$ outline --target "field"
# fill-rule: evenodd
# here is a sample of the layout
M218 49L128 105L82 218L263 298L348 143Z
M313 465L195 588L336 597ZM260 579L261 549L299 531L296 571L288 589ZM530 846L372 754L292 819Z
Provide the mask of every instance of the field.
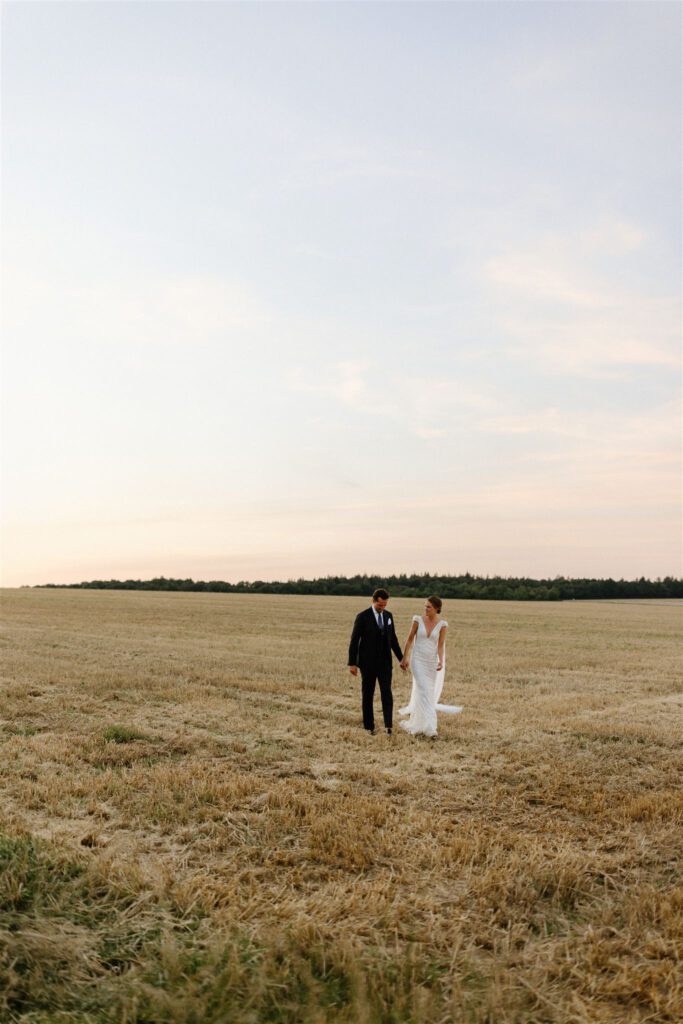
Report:
M198 1024L440 1022L673 1022L683 1020L683 784L683 701L680 652L681 602L543 603L446 602L443 613L450 623L445 702L465 704L461 717L441 720L438 740L367 734L361 729L359 685L344 668L351 623L363 603L355 599L41 590L4 591L4 673L0 711L0 1020L36 1024L82 1022ZM420 602L404 599L391 602L402 642ZM409 680L397 671L394 687L398 705L408 696Z

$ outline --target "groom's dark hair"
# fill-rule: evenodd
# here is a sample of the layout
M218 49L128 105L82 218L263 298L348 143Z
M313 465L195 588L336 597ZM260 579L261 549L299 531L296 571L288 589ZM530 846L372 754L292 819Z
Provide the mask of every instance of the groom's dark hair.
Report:
M380 588L375 590L372 596L373 603L378 600L382 600L389 601L390 596L387 590L383 588Z

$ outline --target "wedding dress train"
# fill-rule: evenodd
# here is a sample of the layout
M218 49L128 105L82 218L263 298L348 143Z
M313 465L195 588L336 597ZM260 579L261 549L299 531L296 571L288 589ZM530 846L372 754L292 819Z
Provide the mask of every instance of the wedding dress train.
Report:
M437 711L448 714L458 714L463 710L461 706L446 705L438 703L443 688L445 675L445 651L441 670L437 672L438 656L438 638L440 630L448 625L445 620L439 621L429 635L422 616L414 616L412 621L418 623L411 659L411 667L413 678L413 685L409 704L399 710L399 714L409 716L408 720L400 723L401 728L412 734L422 733L428 736L435 736L437 732Z

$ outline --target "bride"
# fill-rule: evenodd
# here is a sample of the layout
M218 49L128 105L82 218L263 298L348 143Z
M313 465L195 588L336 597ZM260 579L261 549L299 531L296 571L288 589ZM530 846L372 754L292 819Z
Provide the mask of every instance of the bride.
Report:
M426 602L424 616L413 616L411 629L404 648L404 657L400 667L406 668L410 665L413 676L413 685L409 705L399 709L399 714L409 716L408 720L400 723L401 727L411 734L421 733L434 738L437 734L437 711L455 715L462 711L462 707L439 704L438 700L444 684L445 666L445 646L447 622L440 618L442 602L438 596L431 596ZM412 648L412 660L409 656Z

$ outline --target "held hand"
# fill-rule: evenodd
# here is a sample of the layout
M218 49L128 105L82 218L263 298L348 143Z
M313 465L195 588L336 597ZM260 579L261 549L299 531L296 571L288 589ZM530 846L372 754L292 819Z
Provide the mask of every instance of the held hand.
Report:
M409 663L408 661L405 657L400 663L400 667L403 671L407 670Z
M443 667L442 659L437 662L437 671L441 671Z
M358 667L356 666L350 666L349 669L350 673L354 676L357 676L358 672Z

